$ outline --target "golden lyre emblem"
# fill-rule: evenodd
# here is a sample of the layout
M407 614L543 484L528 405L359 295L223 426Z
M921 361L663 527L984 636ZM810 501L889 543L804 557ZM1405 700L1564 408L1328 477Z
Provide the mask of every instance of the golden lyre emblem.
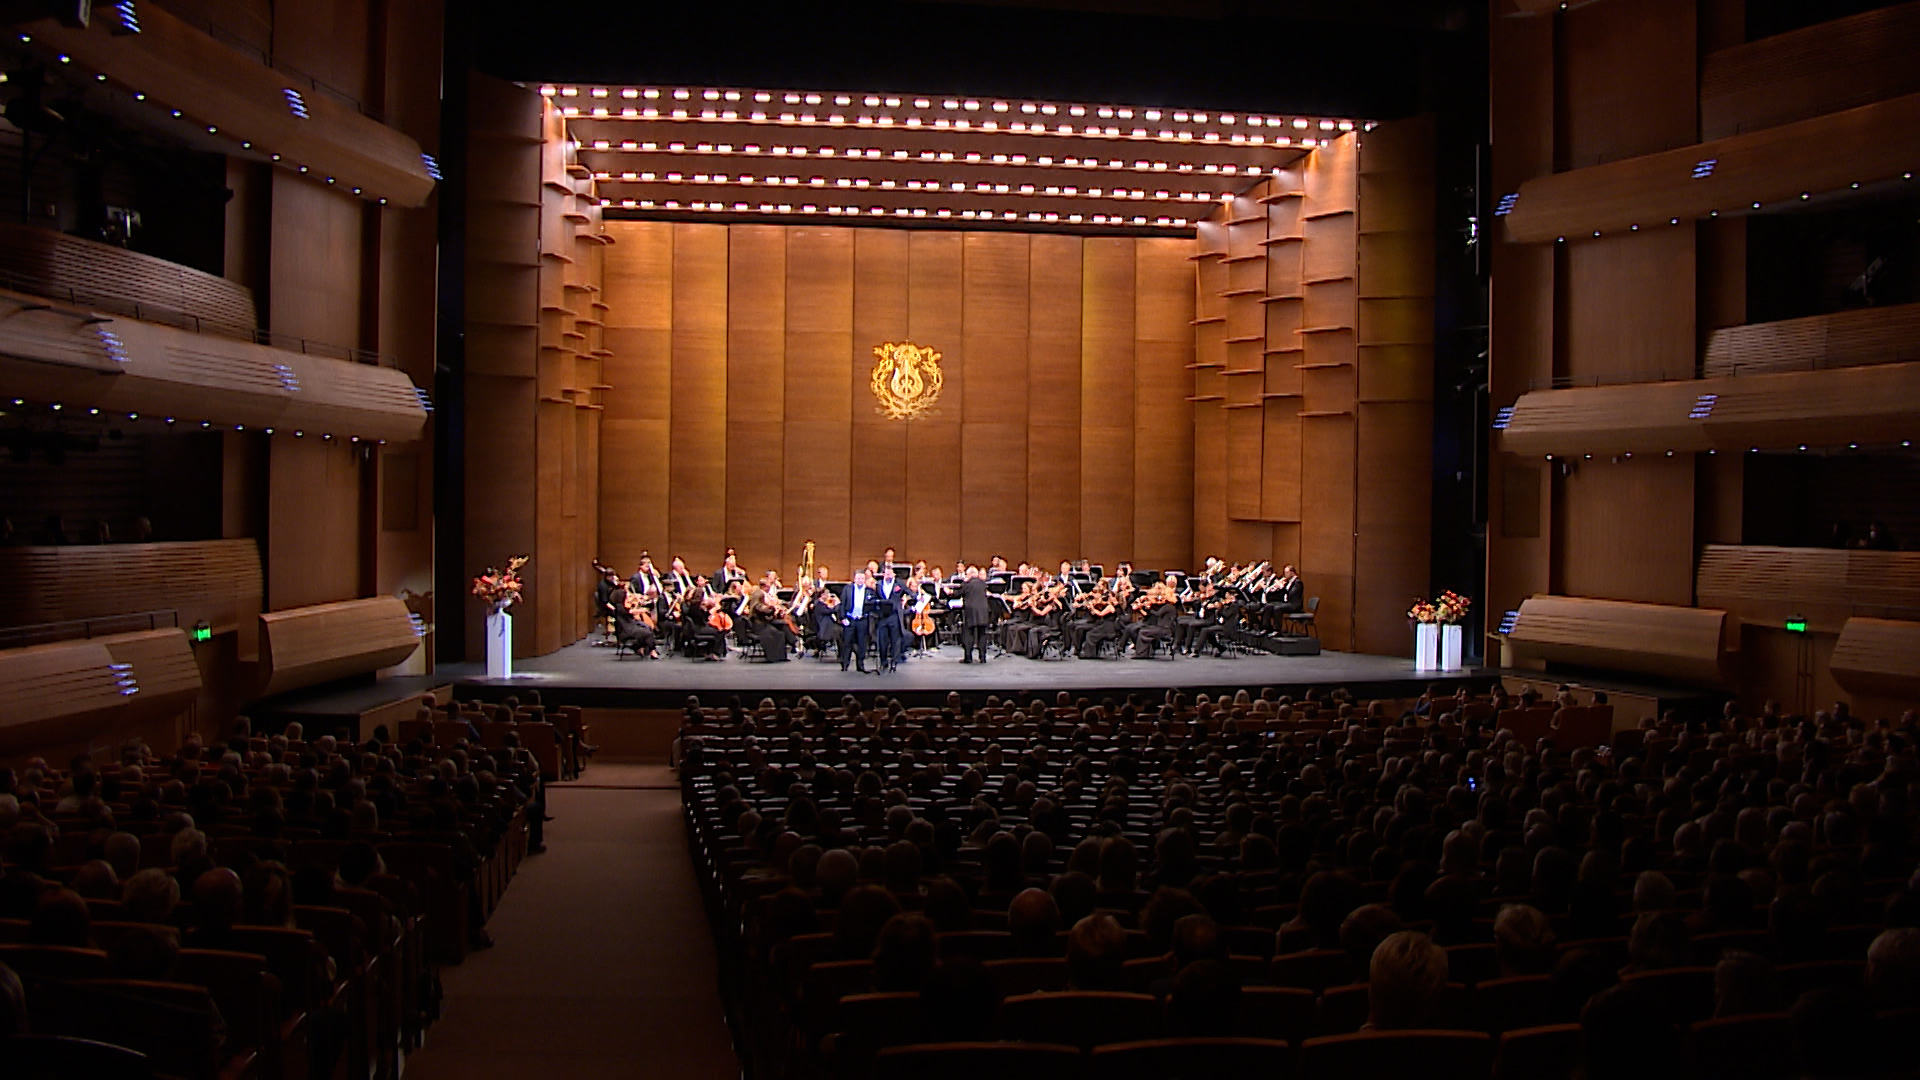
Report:
M877 360L871 375L871 387L878 403L876 411L890 419L904 420L926 415L937 401L943 384L943 375L939 365L941 355L937 350L907 342L895 343L889 342L873 347Z

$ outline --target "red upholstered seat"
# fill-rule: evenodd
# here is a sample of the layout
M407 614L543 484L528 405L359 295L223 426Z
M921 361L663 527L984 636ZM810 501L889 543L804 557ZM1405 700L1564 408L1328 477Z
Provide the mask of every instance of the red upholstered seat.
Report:
M1299 987L1319 992L1331 986L1341 986L1353 982L1355 974L1348 956L1341 950L1311 950L1275 956L1270 967L1270 977L1275 985Z
M1521 976L1485 981L1475 987L1472 996L1473 1011L1479 1028L1493 1034L1511 1030L1540 1026L1573 1019L1555 1016L1550 992L1551 976Z
M1427 1080L1486 1080L1493 1058L1493 1040L1484 1033L1429 1030L1424 1029L1335 1035L1310 1039L1301 1047L1299 1075L1310 1080L1403 1080L1414 1075Z
M1286 987L1255 986L1243 988L1235 1031L1243 1036L1286 1041L1296 1045L1312 1035L1316 1018L1317 1000L1311 991Z
M1097 1080L1209 1080L1232 1077L1257 1077L1263 1080L1290 1080L1296 1055L1285 1041L1249 1038L1172 1038L1106 1045L1093 1049L1088 1066L1088 1076Z
M1566 1080L1573 1075L1580 1048L1581 1031L1579 1025L1571 1023L1514 1029L1500 1036L1493 1067L1492 1080Z
M1032 1041L1046 1041L1089 1048L1101 1044L1137 1040L1143 1035L1158 1034L1162 1010L1159 1001L1148 994L1096 991L1024 994L1005 1000L1002 1009L1002 1027L1010 1037Z
M1081 1062L1081 1052L1071 1045L987 1042L983 1043L944 1043L894 1047L882 1050L874 1057L875 1080L1061 1080L1076 1075Z
M1623 976L1622 983L1646 991L1659 1001L1676 1023L1693 1023L1707 1019L1713 1015L1715 995L1714 969L1710 967L1681 967L1634 973Z
M1022 957L986 961L983 965L1004 998L1045 991L1064 991L1069 989L1070 979L1069 970L1065 958L1046 958Z
M1704 1020L1692 1025L1686 1036L1687 1055L1694 1075L1699 1080L1788 1080L1799 1072L1792 1042L1788 1015L1781 1013Z

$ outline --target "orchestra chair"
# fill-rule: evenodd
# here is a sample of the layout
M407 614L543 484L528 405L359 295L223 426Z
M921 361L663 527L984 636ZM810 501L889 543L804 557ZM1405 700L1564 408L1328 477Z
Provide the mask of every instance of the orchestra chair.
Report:
M1309 634L1317 638L1317 609L1320 603L1320 597L1314 596L1307 598L1303 611L1286 614L1283 618L1283 627L1289 626L1303 634Z

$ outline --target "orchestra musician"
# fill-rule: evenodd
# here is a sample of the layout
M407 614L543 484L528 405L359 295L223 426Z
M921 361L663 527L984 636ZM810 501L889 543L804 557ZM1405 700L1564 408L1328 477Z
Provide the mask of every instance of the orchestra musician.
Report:
M592 599L592 608L603 632L602 639L594 643L598 646L613 644L615 640L614 634L618 612L613 596L620 583L618 574L610 567L604 570L601 580L596 584Z
M1121 592L1112 587L1108 579L1101 579L1089 595L1085 609L1088 625L1081 635L1076 653L1081 659L1097 659L1103 643L1121 638L1120 613L1125 602Z
M791 649L797 644L799 636L790 620L790 614L778 595L780 584L777 573L769 570L747 594L744 606L748 631L762 646L765 659L770 662L785 662Z
M664 583L671 594L676 597L683 596L692 591L695 585L695 576L689 573L683 559L677 555L671 559L669 573Z
M734 548L728 546L721 566L712 579L716 587L724 591L737 582L744 586L748 579L747 573L738 566L736 553Z
M680 636L682 648L691 654L712 661L724 660L728 649L725 632L721 627L725 613L720 610L720 596L707 588L705 576L696 576L694 587L678 600L681 615Z
M635 654L651 659L658 659L656 626L657 622L650 603L643 594L633 592L628 584L615 583L612 599L616 609L614 617L617 642L632 649Z
M650 602L664 593L665 589L661 577L654 567L649 554L643 551L635 572L629 581L630 591L648 597Z

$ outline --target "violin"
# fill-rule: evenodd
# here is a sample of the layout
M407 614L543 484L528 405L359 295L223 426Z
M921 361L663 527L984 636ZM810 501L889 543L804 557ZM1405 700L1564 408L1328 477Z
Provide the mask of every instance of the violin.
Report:
M657 620L645 593L636 593L628 589L625 594L623 604L626 611L649 629L657 629Z

